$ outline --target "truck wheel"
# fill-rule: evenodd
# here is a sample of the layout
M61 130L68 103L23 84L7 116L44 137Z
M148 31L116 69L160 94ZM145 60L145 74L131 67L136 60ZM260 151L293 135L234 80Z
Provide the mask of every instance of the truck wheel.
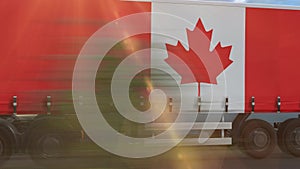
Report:
M293 155L297 157L299 157L300 155L300 119L294 119L290 121L289 122L286 126L286 129L284 133L284 145L285 145L288 152Z
M242 131L241 136L242 145L246 153L252 157L257 158L263 158L269 155L274 149L276 142L276 134L273 127L268 123L262 120L261 120L255 119L257 120L251 120L247 121Z
M32 159L37 162L41 164L45 164L48 161L52 159L56 159L64 156L65 155L65 151L64 140L62 136L61 135L54 132L50 132L44 131L44 132L39 134L32 137L31 142L29 146L29 153Z
M287 152L288 152L287 148L285 144L285 136L284 136L286 132L286 126L288 125L290 121L295 120L293 119L289 119L280 124L277 132L277 143L281 151L286 153Z
M1 165L7 161L11 157L12 153L12 147L10 142L6 136L5 134L1 133L0 134L0 165Z

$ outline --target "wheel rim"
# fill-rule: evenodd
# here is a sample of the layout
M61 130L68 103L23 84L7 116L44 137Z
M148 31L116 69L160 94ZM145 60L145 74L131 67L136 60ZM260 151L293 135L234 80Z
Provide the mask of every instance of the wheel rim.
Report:
M39 145L40 153L41 157L46 158L50 158L57 157L61 154L60 153L62 146L61 139L56 136L52 135L48 135L43 137L39 140Z
M290 137L291 142L294 148L299 149L300 149L300 127L298 127L294 129L291 134Z
M257 128L251 132L250 135L250 140L252 149L256 150L257 151L262 151L266 149L270 143L270 137L268 133L265 129L261 128Z
M253 141L256 147L260 148L264 148L268 143L269 138L267 134L266 133L261 130L263 129L258 129L254 131L254 136Z

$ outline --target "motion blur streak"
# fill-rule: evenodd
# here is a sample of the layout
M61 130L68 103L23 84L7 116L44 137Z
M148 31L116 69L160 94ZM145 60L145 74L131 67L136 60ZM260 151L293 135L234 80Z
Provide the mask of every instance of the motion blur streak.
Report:
M78 55L84 44L93 33L107 23L118 18L131 14L141 12L150 12L151 8L150 3L132 2L127 2L116 0L30 0L24 0L20 1L14 0L0 0L0 6L1 14L0 19L1 23L0 32L0 54L1 58L0 63L0 78L4 83L0 83L0 114L10 114L12 111L11 104L12 96L17 94L19 104L18 111L25 113L36 113L45 112L44 103L47 95L53 96L53 105L64 104L68 104L72 105L71 94L72 76L75 62ZM26 106L25 101L30 102Z

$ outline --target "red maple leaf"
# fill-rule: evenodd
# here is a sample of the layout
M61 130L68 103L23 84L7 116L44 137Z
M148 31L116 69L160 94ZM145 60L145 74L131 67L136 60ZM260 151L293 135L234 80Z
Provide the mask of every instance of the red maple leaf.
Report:
M195 28L193 31L187 29L187 33L189 44L189 49L187 52L179 40L176 46L165 44L168 52L168 57L165 61L182 77L181 84L191 83L198 82L198 95L200 95L200 83L204 83L217 84L217 76L223 72L232 62L229 58L232 46L221 47L220 41L212 52L209 50L211 41L212 34L212 30L206 32L200 18Z

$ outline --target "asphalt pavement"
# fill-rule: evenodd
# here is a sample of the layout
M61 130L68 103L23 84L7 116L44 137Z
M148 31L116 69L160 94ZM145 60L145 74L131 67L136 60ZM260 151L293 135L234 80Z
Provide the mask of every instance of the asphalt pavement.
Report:
M45 163L39 164L31 160L29 156L20 154L14 156L0 168L1 169L52 169L56 168L61 169L296 169L300 168L300 158L296 158L290 155L283 153L277 148L275 150L269 157L262 159L254 159L246 155L235 146L208 146L204 147L185 147L175 148L168 152L157 157L145 159L127 159L108 154L108 153L88 155L81 155L50 160Z

